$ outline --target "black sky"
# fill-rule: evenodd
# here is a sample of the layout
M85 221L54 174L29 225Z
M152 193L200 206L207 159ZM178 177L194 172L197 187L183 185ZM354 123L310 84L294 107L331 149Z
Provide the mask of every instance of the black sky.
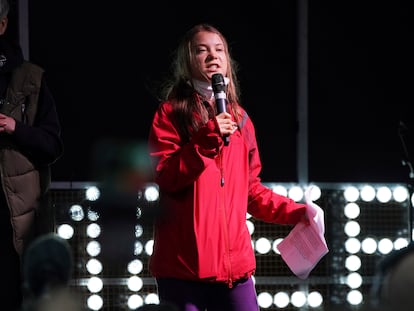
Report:
M92 156L93 146L99 141L108 137L139 142L145 142L153 113L157 105L154 88L168 72L171 54L182 34L195 23L208 22L217 26L228 37L234 57L240 65L239 77L242 89L242 102L255 123L263 165L262 179L267 182L275 181L288 182L297 180L296 164L297 40L297 7L295 1L266 1L247 4L224 2L219 5L163 1L154 1L139 9L133 1L106 2L96 1L61 1L44 0L30 2L30 59L46 68L48 81L56 99L61 119L65 144L65 154L54 166L53 179L57 181L85 181L93 179L90 169L94 160ZM309 129L309 180L325 182L405 182L409 172L401 165L402 152L398 132L398 125L402 119L412 132L413 96L411 89L412 73L412 17L408 2L342 2L338 3L309 1Z

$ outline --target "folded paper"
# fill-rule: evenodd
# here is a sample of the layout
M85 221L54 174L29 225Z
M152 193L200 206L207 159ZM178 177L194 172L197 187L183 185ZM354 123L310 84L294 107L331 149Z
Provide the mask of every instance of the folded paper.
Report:
M302 222L297 223L293 229L290 232L277 246L282 258L294 274L301 279L306 279L323 256L329 252L324 235L325 231L324 220L324 212L320 207L311 200L311 195L312 187L309 187L305 193L305 199L307 207L307 217L309 221L308 223Z

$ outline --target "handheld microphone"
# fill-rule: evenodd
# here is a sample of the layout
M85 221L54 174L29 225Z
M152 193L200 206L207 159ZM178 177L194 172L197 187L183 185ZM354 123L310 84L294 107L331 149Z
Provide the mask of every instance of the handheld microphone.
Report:
M223 75L219 73L217 73L212 75L212 87L215 99L217 110L217 114L219 114L222 112L226 112L227 100L226 94L225 91L225 83ZM230 138L228 134L223 137L224 143L227 147L230 141Z

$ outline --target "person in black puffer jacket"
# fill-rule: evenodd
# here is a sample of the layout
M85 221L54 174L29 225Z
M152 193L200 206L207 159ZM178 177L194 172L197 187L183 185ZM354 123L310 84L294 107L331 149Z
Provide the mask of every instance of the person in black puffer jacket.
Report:
M25 60L21 48L6 38L5 34L7 27L10 7L7 0L0 0L0 184L0 243L1 247L0 264L3 284L5 284L5 290L1 291L1 300L3 305L9 306L8 310L17 310L21 307L23 298L22 289L22 257L30 242L38 235L54 230L52 217L45 217L51 210L45 200L50 181L50 166L63 155L63 143L61 137L61 128L54 100L46 84L43 69L37 65ZM48 222L42 221L48 218Z

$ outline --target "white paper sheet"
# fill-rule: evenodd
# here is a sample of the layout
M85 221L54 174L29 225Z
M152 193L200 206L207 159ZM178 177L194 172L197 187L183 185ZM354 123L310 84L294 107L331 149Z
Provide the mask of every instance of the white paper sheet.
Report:
M307 208L307 215L309 220L309 224L302 222L298 223L282 241L277 246L282 258L296 276L302 279L306 279L323 256L329 252L324 236L325 229L324 222L324 212L320 207L311 200L311 195L312 187L309 187L305 193L305 197Z

